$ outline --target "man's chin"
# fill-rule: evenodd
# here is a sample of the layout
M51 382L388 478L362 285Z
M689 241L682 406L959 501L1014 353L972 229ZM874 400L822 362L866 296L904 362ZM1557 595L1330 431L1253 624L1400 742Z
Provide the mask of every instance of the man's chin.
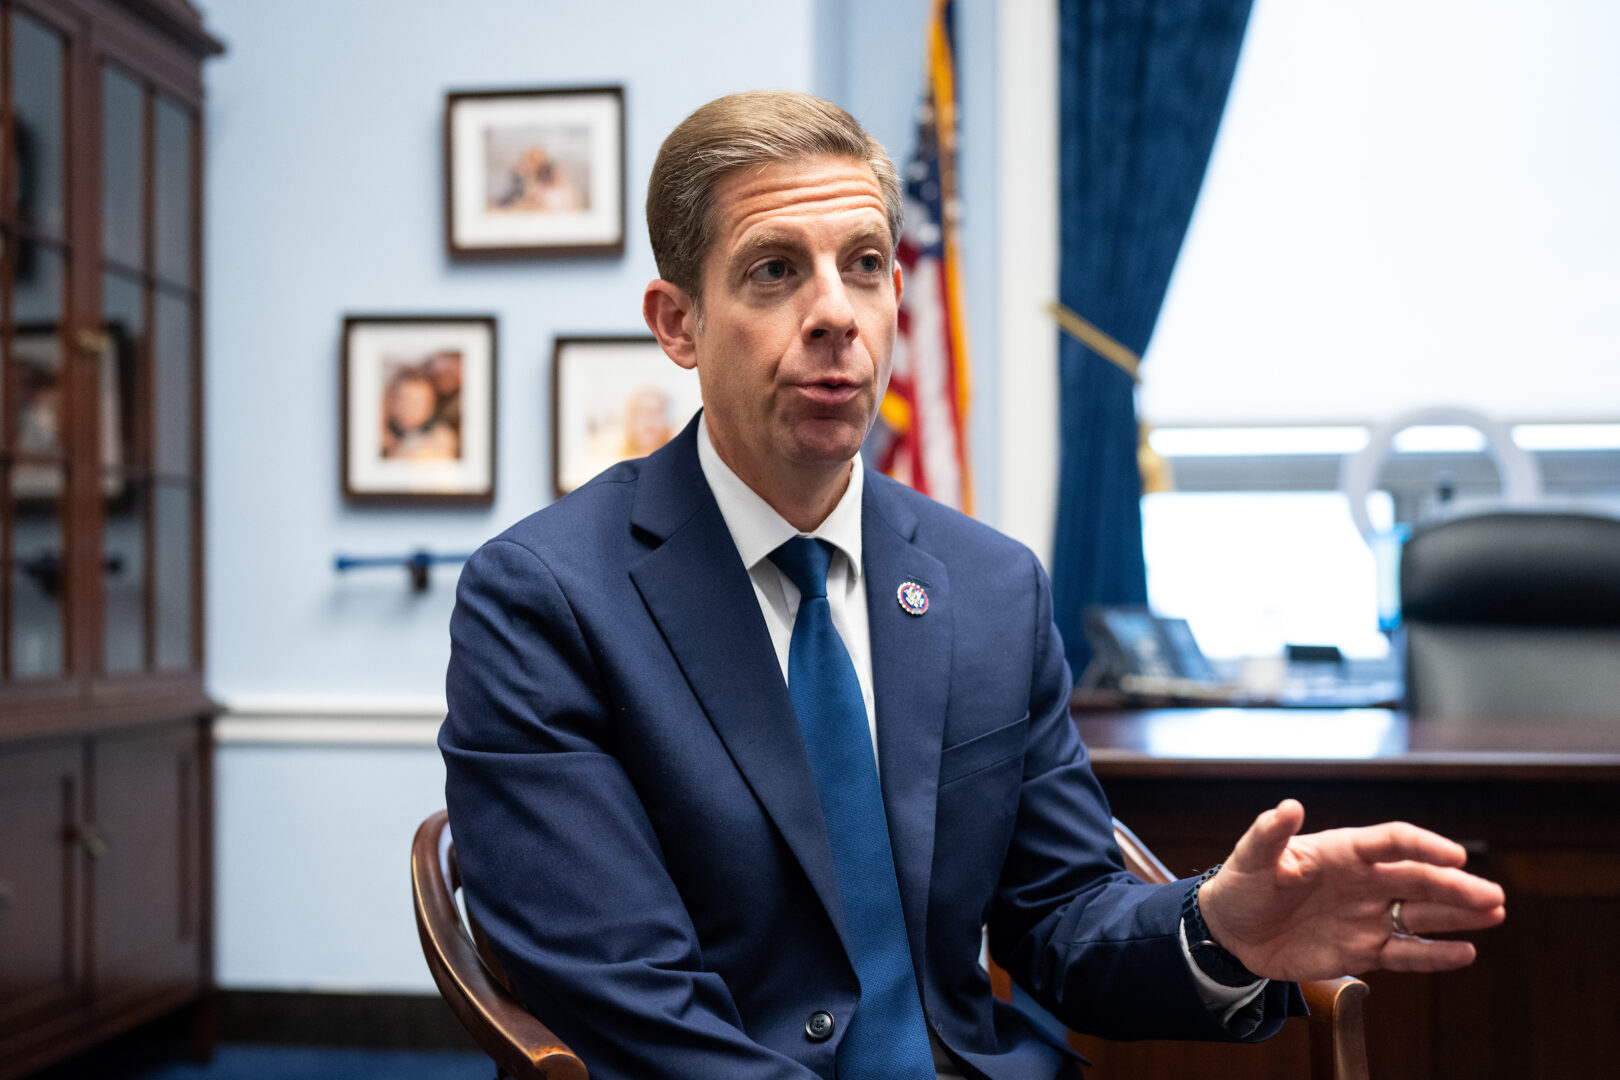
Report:
M847 464L860 449L864 432L862 428L844 421L815 420L804 421L797 425L793 434L791 458L804 466L822 465L833 466Z

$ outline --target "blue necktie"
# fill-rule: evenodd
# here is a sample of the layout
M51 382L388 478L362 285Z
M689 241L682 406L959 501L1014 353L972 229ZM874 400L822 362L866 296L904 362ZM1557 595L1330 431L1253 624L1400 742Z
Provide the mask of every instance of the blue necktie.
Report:
M908 942L864 700L852 662L833 623L825 585L832 550L823 542L798 536L775 550L769 557L799 589L800 601L790 643L788 685L825 815L853 963L862 990L859 1006L839 1047L836 1060L838 1080L934 1080L935 1074Z

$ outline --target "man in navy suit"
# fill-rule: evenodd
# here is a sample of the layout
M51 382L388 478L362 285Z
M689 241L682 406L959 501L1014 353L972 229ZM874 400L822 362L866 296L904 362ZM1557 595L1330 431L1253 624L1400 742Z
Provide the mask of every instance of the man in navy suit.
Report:
M644 317L671 360L698 373L705 409L673 442L648 458L621 464L482 547L459 583L444 731L448 802L470 906L527 1005L579 1053L596 1078L753 1080L933 1075L1044 1080L1077 1072L1073 1058L1014 1010L994 1000L978 956L986 926L991 953L1034 998L1073 1027L1111 1037L1261 1038L1301 1007L1291 981L1382 967L1431 971L1470 963L1473 946L1418 935L1491 926L1503 917L1501 889L1463 872L1461 847L1406 824L1300 835L1304 810L1291 800L1261 815L1216 874L1155 887L1131 879L1112 840L1109 809L1067 712L1070 684L1042 567L1020 544L861 467L859 451L887 382L902 281L895 260L901 189L884 151L839 107L803 95L769 92L725 97L696 111L664 142L649 185L648 222L661 276L644 293ZM846 819L867 776L878 829ZM837 701L838 736L809 722L824 701ZM832 743L853 731L860 753L836 759ZM809 578L788 553L822 560ZM873 843L877 862L850 861ZM857 762L829 776L824 761Z

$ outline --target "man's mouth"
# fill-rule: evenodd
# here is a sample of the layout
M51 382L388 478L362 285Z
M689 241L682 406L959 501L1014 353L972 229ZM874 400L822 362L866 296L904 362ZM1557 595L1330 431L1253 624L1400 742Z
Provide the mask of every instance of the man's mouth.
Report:
M860 384L852 380L837 379L798 384L798 388L805 397L815 404L832 406L846 404L860 393Z

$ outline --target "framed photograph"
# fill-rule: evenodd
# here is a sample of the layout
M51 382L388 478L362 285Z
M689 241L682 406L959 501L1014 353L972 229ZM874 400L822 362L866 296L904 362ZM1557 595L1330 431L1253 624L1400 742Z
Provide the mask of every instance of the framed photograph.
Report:
M383 505L437 504L487 505L493 501L495 485L495 434L496 322L492 316L349 316L344 319L341 373L341 466L343 494L350 502Z
M66 449L64 439L64 397L61 331L55 323L19 324L12 340L12 385L16 448L16 458L11 473L12 494L22 508L54 504L63 494ZM126 491L123 473L131 402L123 391L133 377L135 342L122 323L108 323L96 338L99 413L98 428L102 494L111 501Z
M559 498L619 461L645 456L663 445L683 428L702 404L697 373L680 367L669 359L651 336L639 337L558 337L554 350L552 408L554 491Z
M575 255L622 255L625 243L624 111L622 87L456 92L448 94L445 121L446 215L447 245L452 256Z

